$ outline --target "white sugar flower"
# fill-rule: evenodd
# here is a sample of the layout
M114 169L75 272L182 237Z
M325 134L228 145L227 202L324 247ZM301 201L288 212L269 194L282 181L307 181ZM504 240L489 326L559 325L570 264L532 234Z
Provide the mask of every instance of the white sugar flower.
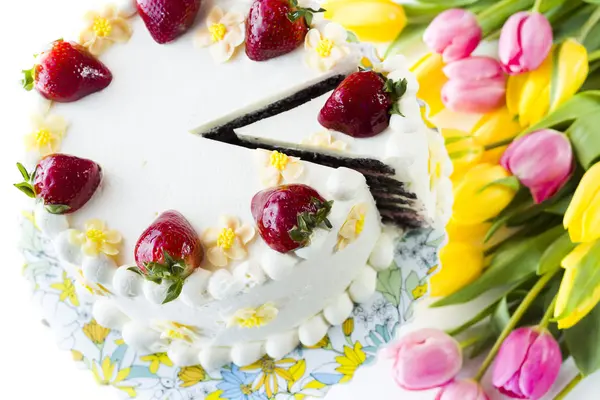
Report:
M364 203L353 206L338 233L337 251L338 251L343 249L356 240L361 234L364 229L367 207Z
M61 116L46 114L48 115L34 114L31 118L32 131L25 138L25 142L26 150L38 153L42 157L57 152L68 127L66 120Z
M80 34L79 41L92 54L96 56L100 55L115 43L123 43L128 41L132 35L132 31L125 15L118 11L114 3L104 7L100 12L90 11L85 15L86 27Z
M305 48L307 51L307 62L311 67L320 71L325 71L330 70L339 62L348 56L350 49L347 41L348 33L342 26L336 23L329 23L324 28L322 32L315 28L311 29L307 34L305 40Z
M228 12L224 13L220 7L216 6L208 14L206 22L207 26L199 29L196 33L195 39L198 46L203 47L209 47L211 54L216 62L223 63L229 60L234 54L236 47L240 46L245 40L245 18L243 14L235 12Z
M302 141L302 144L309 146L314 147L337 151L344 151L348 149L348 144L341 140L336 140L330 132L326 131L322 131L314 134L307 138Z
M220 220L220 228L208 228L203 234L201 239L207 250L207 258L210 263L217 267L224 267L228 265L229 260L240 261L247 257L247 252L246 245L255 237L255 229L250 225L242 225L239 219L231 216L222 216Z
M279 185L283 181L287 183L293 183L298 182L304 171L304 167L299 158L287 156L286 154L276 151L270 151L258 149L257 152L261 170L260 173L261 182L266 187L271 187Z

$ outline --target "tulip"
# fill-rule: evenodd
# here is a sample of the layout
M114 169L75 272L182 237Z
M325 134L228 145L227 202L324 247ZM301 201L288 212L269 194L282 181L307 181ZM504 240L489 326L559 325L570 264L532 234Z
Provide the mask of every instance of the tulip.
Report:
M584 175L577 188L569 206L565 214L563 222L564 226L569 232L570 237L573 243L590 242L600 239L600 163L597 163L588 170Z
M519 124L509 112L507 107L502 107L490 113L484 114L471 130L471 134L475 141L484 146L495 144L517 136L521 132L521 128ZM501 146L484 152L480 161L493 164L497 164L501 158L507 146Z
M539 204L553 196L560 190L569 179L574 169L573 152L569 139L562 133L549 129L545 129L531 133L512 142L501 159L501 165L517 177L522 184L529 188L535 202Z
M468 57L476 49L480 42L482 37L482 30L478 23L474 14L468 11L460 9L449 9L438 15L430 24L424 33L423 40L430 49L438 54L442 54L444 62L448 63Z
M443 70L449 80L442 89L442 100L446 107L456 112L477 113L485 113L490 112L504 105L506 94L506 78L499 63L495 59L488 57L472 57L449 63Z
M502 29L499 44L499 57L503 68L508 74L515 75L535 70L539 67L549 54L552 46L553 40L552 28L548 20L542 14L535 12L531 13L525 12L520 12L513 15L507 20Z
M405 334L387 350L388 357L394 359L393 371L394 379L399 386L408 390L425 390L441 386L455 378L462 366L462 353L459 343L445 332L435 329L423 329Z
M595 288L589 294L574 310L567 315L563 316L567 308L567 304L572 295L576 278L579 272L578 266L582 263L583 258L585 257L595 244L595 242L579 244L569 255L562 260L561 265L565 270L559 290L555 307L554 315L557 320L559 329L566 329L570 328L578 323L600 302L600 286Z
M444 64L441 56L434 53L428 53L419 60L412 66L411 70L415 75L419 84L419 90L416 96L425 102L429 107L429 118L433 117L445 108L442 101L441 94L442 87L448 80L443 71Z
M480 385L475 380L459 380L451 383L442 388L434 400L489 400L489 398Z
M512 332L503 342L496 357L492 377L492 383L500 392L512 398L536 400L545 395L557 379L562 362L561 349L551 333L546 330L533 327L523 327Z
M561 44L559 52L557 70L557 75L560 79L556 80L555 96L550 106L550 112L555 110L566 101L570 99L574 94L578 92L588 76L589 68L587 48L574 39L567 39Z
M516 189L500 182L511 176L502 166L484 163L480 164L468 171L454 189L454 198L453 217L458 223L470 225L483 223L496 216L511 202L516 193Z
M472 136L459 130L451 129L442 129L441 132L445 139L446 148L454 168L453 174L461 175L471 167L477 164L481 159L483 155L484 149Z
M477 279L482 273L484 265L484 258L483 247L467 243L450 241L440 252L440 264L441 268L439 272L432 276L430 282L432 297L443 297L454 293Z

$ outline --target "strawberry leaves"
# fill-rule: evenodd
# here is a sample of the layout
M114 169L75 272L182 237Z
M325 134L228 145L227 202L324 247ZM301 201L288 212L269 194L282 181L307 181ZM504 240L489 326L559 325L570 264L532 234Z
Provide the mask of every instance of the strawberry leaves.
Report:
M166 304L178 298L182 291L184 282L187 277L186 266L184 261L175 259L167 252L163 251L163 262L149 262L144 264L144 269L137 266L130 267L129 270L142 276L147 280L160 285L165 280L171 283L167 290L167 294L162 304Z
M298 0L290 0L290 4L295 9L289 13L288 13L287 17L291 22L295 22L301 18L304 18L308 26L311 26L314 15L314 13L321 13L327 11L321 7L317 10L311 8L307 8L299 7Z
M398 81L394 81L390 79L386 79L384 87L384 91L389 94L390 94L393 104L390 110L390 114L396 114L404 117L399 107L398 102L402 96L406 93L407 87L407 82L406 77Z
M297 225L288 232L291 239L298 243L306 244L310 241L310 237L315 229L324 225L326 229L332 229L332 225L328 218L333 205L333 201L324 202L314 197L310 201L316 208L316 212L310 212L306 211L301 213L297 216Z
M17 167L23 179L23 182L14 184L14 186L29 197L36 199L36 194L35 189L32 183L34 179L36 171L34 171L31 175L21 163L17 163Z
M22 80L21 81L22 85L25 90L30 91L34 88L35 80L35 67L32 68L28 70L22 70L23 76Z

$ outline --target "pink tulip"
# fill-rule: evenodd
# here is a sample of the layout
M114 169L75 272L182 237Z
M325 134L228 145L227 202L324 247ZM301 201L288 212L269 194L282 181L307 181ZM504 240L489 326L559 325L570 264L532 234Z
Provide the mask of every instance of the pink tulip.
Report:
M438 53L443 55L443 60L447 63L467 57L476 49L480 42L482 37L482 30L478 23L474 14L468 11L460 9L450 9L439 14L430 24L424 33L423 40L430 49Z
M553 35L552 28L546 17L539 13L520 12L511 16L506 22L502 29L499 44L499 57L506 73L513 75L535 70L541 65L548 55L551 49L553 41Z
M476 382L472 380L458 380L460 381L455 381L443 387L434 400L489 400L489 398L480 385Z
M393 373L395 381L399 386L408 390L424 390L441 386L452 380L458 373L462 366L462 353L458 342L444 332L436 329L423 329L409 333L402 337L388 349L388 356L394 359Z
M501 161L502 166L518 178L522 184L529 188L536 203L540 203L556 194L569 179L574 169L573 154L570 142L565 135L554 130L544 129L524 136L512 142L503 155Z
M489 57L472 57L453 62L445 66L443 71L449 80L442 89L442 100L447 108L456 112L479 113L487 113L500 107L505 103L506 85L506 78L498 61Z
M502 393L513 398L537 400L546 394L554 383L558 376L562 361L560 347L551 334L546 330L542 330L532 327L524 327L513 331L504 341L496 358L493 373L493 385Z

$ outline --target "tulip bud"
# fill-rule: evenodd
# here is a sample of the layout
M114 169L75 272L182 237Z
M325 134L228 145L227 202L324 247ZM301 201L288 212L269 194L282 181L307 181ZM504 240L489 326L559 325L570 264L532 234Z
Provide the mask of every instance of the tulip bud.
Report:
M469 56L478 46L482 37L482 30L478 23L474 14L468 11L460 9L450 9L439 14L430 24L426 30L423 37L424 41L430 49L442 55L445 62L447 63L462 59Z
M442 388L434 400L489 400L489 398L480 385L473 380L458 380L460 381L455 381Z
M562 133L549 129L544 129L529 134L518 139L511 143L501 159L501 165L517 177L522 184L529 188L536 203L541 203L556 194L570 178L574 168L572 147L567 137Z
M504 341L495 359L492 382L495 387L502 393L513 398L537 400L546 394L557 379L562 362L561 350L557 342L552 335L546 329L541 330L533 327L523 327L512 332Z
M518 122L514 118L505 106L493 112L485 114L481 118L472 129L471 134L476 142L484 146L495 144L517 136L522 130ZM502 146L485 152L480 161L493 164L497 164L506 150L506 146Z
M595 163L584 175L577 188L569 206L565 214L563 222L565 228L568 229L572 242L576 243L581 242L591 242L600 239L600 163Z
M451 381L458 373L462 366L462 355L459 343L446 333L436 329L423 329L406 334L391 346L387 351L390 358L394 359L393 371L394 379L399 386L408 390L423 390L438 387Z
M499 44L499 58L506 73L513 75L519 74L537 69L547 57L551 49L553 41L552 27L546 17L539 13L520 12L513 15L507 20L502 29Z
M431 296L436 297L440 297L447 296L459 290L475 280L480 276L483 270L484 262L484 256L483 247L474 245L470 243L465 243L450 241L440 252L440 260L441 270L431 277L430 283L431 287Z
M485 113L490 112L504 105L506 93L506 78L498 61L489 57L471 57L448 64L444 69L444 73L449 79L442 89L442 101L451 111L473 113Z

